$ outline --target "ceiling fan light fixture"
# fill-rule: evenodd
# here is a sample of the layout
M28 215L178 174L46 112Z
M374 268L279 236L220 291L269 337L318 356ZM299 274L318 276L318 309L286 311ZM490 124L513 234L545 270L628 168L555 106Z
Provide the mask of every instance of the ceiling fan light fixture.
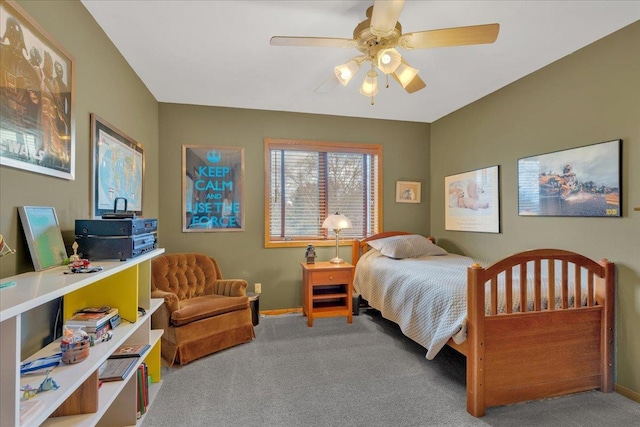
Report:
M374 70L370 70L367 75L360 88L360 93L365 96L370 97L375 96L378 92L378 75Z
M342 85L346 86L359 69L360 65L356 61L352 59L346 63L335 67L334 70L336 76Z
M418 74L418 70L414 68L404 64L400 64L394 72L403 88L406 88L417 75Z
M393 48L385 49L380 51L377 56L377 65L380 70L385 74L389 74L395 72L401 63L401 56L397 50Z

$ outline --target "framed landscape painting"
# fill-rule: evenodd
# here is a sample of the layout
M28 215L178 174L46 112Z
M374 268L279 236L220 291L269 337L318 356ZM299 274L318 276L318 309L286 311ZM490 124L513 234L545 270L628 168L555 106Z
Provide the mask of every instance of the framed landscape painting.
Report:
M499 170L498 165L445 177L445 230L500 233L499 178Z
M621 217L621 145L622 141L618 139L606 142L524 158L518 159L518 214L524 216L560 216L583 217Z

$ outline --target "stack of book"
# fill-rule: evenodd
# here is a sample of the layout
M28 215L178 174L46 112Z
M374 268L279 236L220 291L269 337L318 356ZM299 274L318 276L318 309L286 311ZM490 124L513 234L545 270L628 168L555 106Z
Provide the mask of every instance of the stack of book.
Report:
M149 343L139 345L124 345L115 350L103 364L99 370L99 380L104 382L124 380L133 369L140 364L140 359L150 347Z
M101 339L104 334L113 328L114 320L120 319L119 318L118 308L111 308L106 311L100 312L78 312L64 323L67 328L82 328L91 336L96 340Z

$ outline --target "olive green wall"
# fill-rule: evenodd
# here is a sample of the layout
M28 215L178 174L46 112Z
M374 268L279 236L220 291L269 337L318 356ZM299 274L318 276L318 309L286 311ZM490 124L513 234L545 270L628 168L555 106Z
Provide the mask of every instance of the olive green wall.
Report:
M262 283L260 309L282 309L300 307L302 303L302 274L300 264L304 259L305 248L264 248L264 138L276 138L365 143L378 143L383 145L383 215L384 229L400 229L423 233L429 232L429 209L427 189L429 185L429 124L375 120L294 113L170 104L160 103L159 112L160 134L160 186L161 190L160 211L160 244L169 252L194 251L206 253L219 260L224 277L237 277L247 279L251 291L255 282ZM182 174L181 159L183 145L211 145L245 147L245 232L182 232L181 179ZM395 180L421 181L423 204L395 204ZM328 260L334 255L335 247L317 248L318 260ZM340 256L350 261L350 247L342 246Z
M0 165L0 232L11 247L18 251L15 255L3 257L0 263L0 278L34 270L18 216L17 207L23 205L51 206L55 208L66 245L73 243L74 223L75 218L87 218L90 214L90 174L92 169L90 149L90 113L95 113L143 145L145 149L146 170L143 207L145 216L152 217L158 216L158 103L80 2L74 1L24 1L18 2L47 32L75 58L75 103L76 155L75 180L67 180L7 167ZM49 304L23 317L23 331L29 330L30 334L25 343L25 351L38 348L51 332L42 325L49 325L48 319L57 309L57 304Z
M606 257L617 264L617 374L616 383L640 394L640 212L632 209L640 206L640 22L631 25L500 90L432 124L431 129L431 231L445 248L485 259L497 259L521 250L542 247L554 247L581 252L595 259ZM606 141L623 138L622 218L592 218L520 217L517 213L517 158ZM444 176L493 165L500 166L501 234L444 231Z

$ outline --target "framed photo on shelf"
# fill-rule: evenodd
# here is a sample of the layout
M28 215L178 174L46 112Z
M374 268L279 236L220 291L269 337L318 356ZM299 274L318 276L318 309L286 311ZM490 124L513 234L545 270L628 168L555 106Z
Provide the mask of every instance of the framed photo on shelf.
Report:
M0 131L0 164L11 167L71 180L75 179L75 148L74 95L75 62L73 57L14 1L1 1L0 6L0 32L3 38L0 44Z
M128 211L142 216L143 204L144 162L144 150L143 146L93 113L91 113L91 135L93 166L92 181L92 193L91 204L93 217L100 217L106 213L114 211L114 204L117 198L126 198Z
M396 203L421 203L421 182L405 181L396 181Z
M221 232L244 231L244 148L211 146L182 145L182 188L183 232Z
M497 165L485 168L471 171L445 177L445 230L496 233L500 233L499 178L499 169Z
M622 216L621 203L621 139L518 159L518 213L522 216L558 216L581 217L618 217Z
M67 258L67 252L62 237L56 213L54 207L24 206L18 207L19 214L35 270L39 271L53 267L62 265Z

